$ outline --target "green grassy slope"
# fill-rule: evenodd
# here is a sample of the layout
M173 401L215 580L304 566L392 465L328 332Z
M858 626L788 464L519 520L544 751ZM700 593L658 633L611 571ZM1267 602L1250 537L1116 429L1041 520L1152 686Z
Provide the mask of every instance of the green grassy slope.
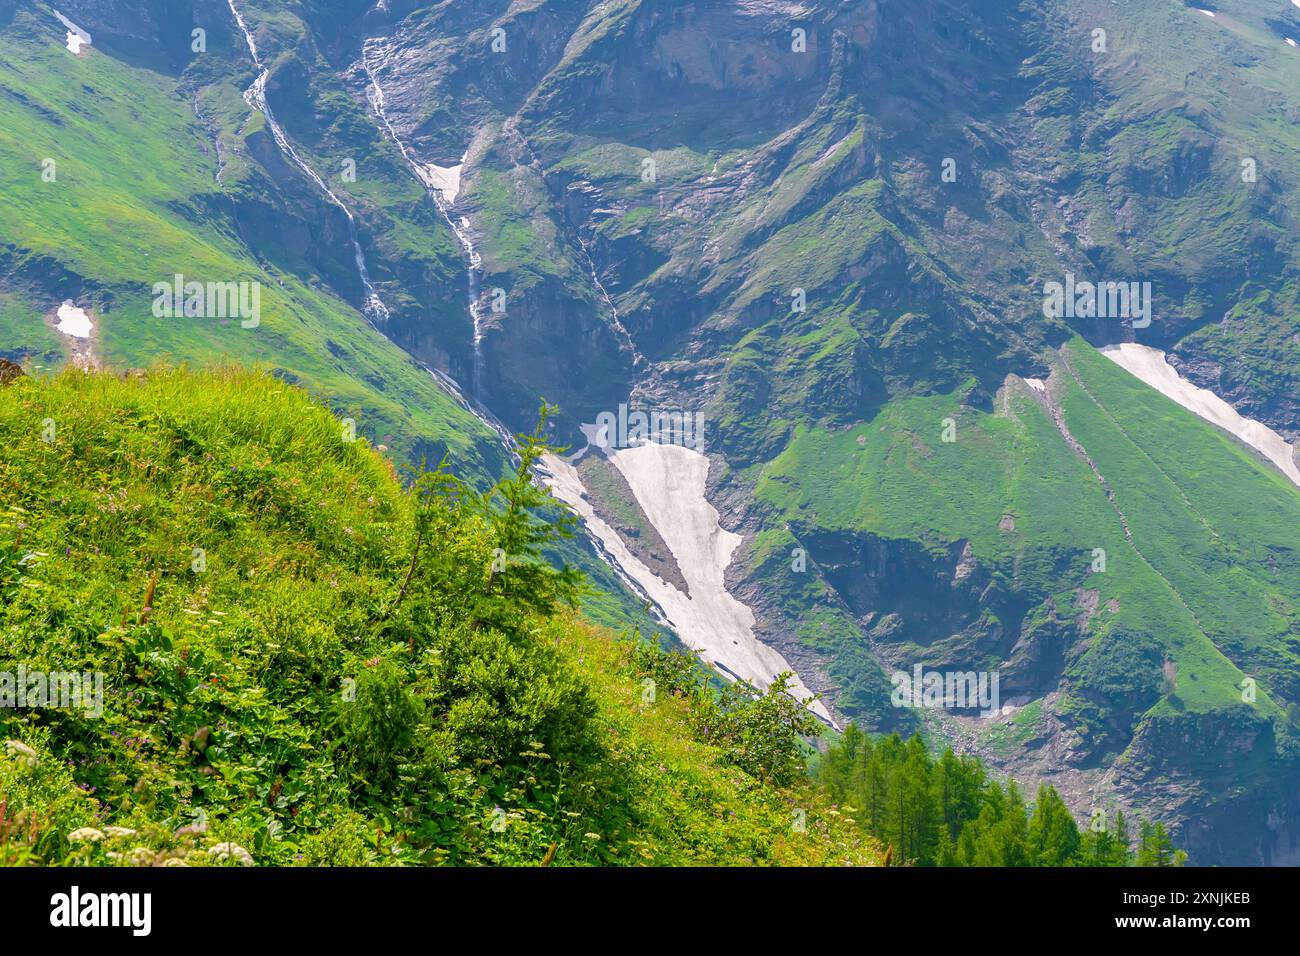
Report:
M1082 751L1112 757L1131 744L1144 717L1241 714L1263 726L1275 721L1282 739L1291 732L1283 714L1297 699L1300 570L1290 532L1300 524L1300 492L1249 450L1150 389L1076 339L1062 351L1053 387L1065 426L1102 477L1062 437L1046 408L1023 386L1009 386L1006 410L986 412L962 405L957 394L894 401L873 421L839 430L802 426L784 451L761 470L755 494L773 522L786 522L852 607L863 577L879 576L903 594L872 593L859 612L893 610L902 615L902 627L875 635L872 643L893 664L1002 668L1004 683L1037 698L1064 682L1058 711L1072 727ZM924 573L898 579L894 567L844 559L846 542L880 542L892 562L906 560L908 541L925 548L937 585ZM977 570L969 579L982 590L983 609L964 606L953 559L966 541ZM1036 654L1022 660L1010 638L1029 637L1050 618L1056 622ZM1258 682L1259 696L1248 704L1242 693L1246 676ZM1175 686L1162 685L1161 668L1171 661L1176 668ZM956 441L942 441L944 421L956 422ZM1097 548L1105 551L1105 570L1097 570ZM927 602L952 611L936 617Z
M390 334L424 354L454 353L469 338L461 255L436 209L398 154L333 80L309 92L288 86L301 67L295 55L275 56L267 95L303 155L376 233L375 244L363 233L373 276L394 317L381 335L337 289L355 284L355 270L344 232L304 238L296 223L340 215L275 146L262 116L243 102L239 81L251 82L251 64L242 40L211 31L211 52L194 58L182 78L136 66L96 48L80 59L61 48L59 21L37 9L21 11L0 35L0 188L6 197L0 219L0 353L47 368L61 364L65 345L42 316L66 296L90 306L97 326L96 353L107 368L145 367L158 360L256 363L310 389L356 423L357 434L392 449L398 461L437 463L445 454L461 476L485 487L508 463L497 436L458 404L388 338ZM237 320L153 317L151 287L178 272L201 280L261 282L261 326L243 330ZM591 619L616 626L632 622L651 633L655 623L587 545L564 544L561 555L585 568L599 589L586 610ZM286 13L264 25L255 19L263 50L302 39L302 23ZM312 244L330 239L338 246L341 274L321 273L330 263L309 258ZM336 175L347 157L357 162L357 180L349 184ZM316 95L328 128L314 128L309 106ZM42 160L54 160L54 182L43 182ZM423 308L443 316L432 324L418 318Z
M266 188L242 179L248 161L226 144L221 184L217 182L218 158L183 87L171 76L130 66L95 49L80 59L62 49L57 21L39 10L23 9L0 33L0 185L7 201L0 207L0 288L5 351L49 355L55 338L39 319L65 295L91 306L99 327L96 352L111 367L143 366L162 357L203 362L222 358L270 364L324 394L342 412L356 419L359 432L412 458L448 454L465 474L484 481L499 473L505 460L492 433L457 405L432 379L317 277L296 275L260 260L241 239L241 225L222 183L233 183L234 192ZM246 330L231 320L153 317L150 288L177 272L202 281L260 281L262 326ZM231 85L224 106L250 137L262 128L262 118L248 109ZM42 161L56 162L54 182L42 182Z
M720 747L697 742L688 701L666 693L650 700L624 646L569 613L548 615L509 604L503 631L474 618L490 585L494 543L483 521L457 509L437 510L419 567L409 578L415 504L386 461L363 443L344 443L339 421L303 392L263 375L231 370L197 373L160 370L123 379L101 374L22 378L0 394L0 672L74 670L104 673L104 712L97 718L77 709L0 709L0 792L11 828L3 863L204 864L241 859L232 842L259 864L539 863L571 864L875 863L880 854L803 784L779 790L740 770Z

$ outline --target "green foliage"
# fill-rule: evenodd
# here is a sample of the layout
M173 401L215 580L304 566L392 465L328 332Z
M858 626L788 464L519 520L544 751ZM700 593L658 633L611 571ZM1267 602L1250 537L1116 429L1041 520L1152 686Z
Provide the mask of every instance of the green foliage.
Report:
M1054 787L1040 785L1029 828L1031 853L1041 866L1069 866L1078 859L1081 846L1080 834L1071 814Z
M1027 805L1014 779L1003 785L990 778L980 761L972 756L956 756L949 748L936 761L928 752L919 735L905 741L896 734L874 740L851 724L818 767L818 782L832 800L862 828L891 849L893 863L932 866L1058 867L1069 866L1180 866L1186 855L1175 851L1162 824L1144 824L1138 848L1132 850L1125 816L1119 812L1112 828L1099 816L1097 825L1082 833L1055 787L1040 785L1034 804Z
M397 779L400 757L411 752L423 717L423 700L410 692L406 686L404 669L394 662L382 660L360 671L356 681L355 696L338 706L338 743L351 758L351 767L359 778L372 782L382 789Z
M1137 866L1154 867L1180 866L1185 861L1186 855L1183 851L1175 849L1163 823L1158 821L1153 824L1143 821L1139 831L1139 842L1136 858Z
M787 691L792 674L783 672L762 693L742 680L725 684L719 693L704 677L697 661L681 651L671 651L634 639L628 651L628 668L639 680L652 682L649 686L656 695L661 688L691 701L693 729L698 739L721 749L725 760L759 779L781 787L789 787L804 774L805 766L802 738L817 736L821 726L805 705Z
M554 410L543 405L535 433L519 436L518 460L513 474L499 481L482 493L447 472L445 459L434 471L417 472L412 488L415 534L406 575L381 620L380 634L411 633L451 613L461 613L478 625L518 634L526 610L548 616L561 606L576 607L584 589L582 572L563 563L558 569L544 558L548 547L574 537L575 516L566 509L555 513L553 499L536 477L536 467L543 455L553 450L542 438L546 415ZM479 534L471 539L457 539L456 528L473 527ZM407 595L424 597L404 607Z
M0 850L9 864L166 865L667 864L874 863L875 843L834 816L801 778L797 736L806 727L781 694L708 703L671 696L646 707L625 664L626 649L568 609L581 596L577 574L540 560L566 528L542 517L556 511L532 474L543 443L525 438L516 473L481 495L440 468L403 488L392 465L364 443L350 442L328 409L272 377L235 369L199 373L161 369L124 378L75 372L0 386L0 660L0 672L76 670L103 674L103 715L76 707L0 708L0 783ZM796 808L807 817L805 829L791 828ZM696 728L718 721L708 740Z

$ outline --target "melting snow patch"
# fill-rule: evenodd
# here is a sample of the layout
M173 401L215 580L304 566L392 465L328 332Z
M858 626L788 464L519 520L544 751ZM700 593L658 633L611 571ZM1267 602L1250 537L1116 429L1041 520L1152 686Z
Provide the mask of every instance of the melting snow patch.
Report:
M1297 47L1298 45L1296 40L1292 38L1288 37L1285 38L1285 42L1292 47Z
M58 321L56 327L60 333L73 337L83 339L89 338L93 327L90 319L85 310L77 307L70 300L64 302L57 311Z
M1101 353L1144 382L1203 419L1229 432L1271 461L1296 485L1300 487L1300 470L1293 459L1292 446L1280 435L1260 422L1242 416L1230 405L1211 391L1200 388L1183 379L1167 361L1163 351L1134 343L1119 344L1101 348Z
M657 604L684 643L730 677L738 677L763 690L779 673L794 670L779 652L755 638L753 611L725 590L725 572L742 537L721 527L717 510L704 497L710 460L699 452L680 446L651 443L607 452L614 465L626 479L644 513L670 549L688 585L690 597L661 578L630 553L618 534L599 518L586 498L580 476L570 462L551 455L545 459L551 490L576 511L622 571ZM789 686L794 697L806 701L813 695L796 675ZM829 712L821 702L809 704L812 711L830 723Z
M89 47L92 43L90 35L65 17L57 10L53 10L53 15L68 29L65 42L67 50L76 55L82 54L84 48Z
M1217 15L1212 11L1204 9L1199 9L1199 11L1209 17L1213 18Z
M444 201L449 204L454 202L459 194L461 174L463 163L450 167L441 167L431 163L426 165L424 178L428 186L439 191Z

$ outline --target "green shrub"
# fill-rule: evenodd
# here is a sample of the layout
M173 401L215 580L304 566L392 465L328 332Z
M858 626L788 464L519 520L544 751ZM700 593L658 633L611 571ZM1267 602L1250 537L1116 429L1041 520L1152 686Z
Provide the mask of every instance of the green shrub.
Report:
M647 710L614 642L569 610L583 596L580 576L541 557L573 524L536 483L535 466L545 446L538 434L524 439L516 471L481 493L439 467L402 487L392 466L364 443L342 441L338 421L305 393L256 372L157 370L127 378L70 372L47 379L21 378L0 391L0 669L92 670L104 674L104 714L65 709L0 709L0 735L35 751L35 765L0 749L0 803L10 838L3 862L105 865L319 865L874 862L875 845L818 812L815 794L780 791L788 753L769 759L762 735L785 720L781 707L684 692ZM812 817L806 833L789 829L795 798ZM54 442L41 438L46 418L58 424ZM87 826L105 838L68 839ZM725 730L702 743L707 722Z

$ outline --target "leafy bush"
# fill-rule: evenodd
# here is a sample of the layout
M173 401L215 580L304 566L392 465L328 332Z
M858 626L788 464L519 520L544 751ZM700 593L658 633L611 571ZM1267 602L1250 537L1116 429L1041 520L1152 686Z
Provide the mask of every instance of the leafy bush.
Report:
M726 684L718 694L704 677L697 660L683 653L668 650L634 639L628 650L627 666L639 679L652 681L657 694L660 685L670 693L688 699L693 705L693 728L699 740L721 748L725 759L753 776L779 787L790 786L806 772L802 738L816 736L822 727L808 709L788 692L791 673L781 673L763 693L743 681Z
M391 785L397 779L400 762L411 757L424 713L424 701L407 689L405 669L393 662L380 659L361 670L356 680L355 695L338 705L339 745L346 754L351 768L356 774L381 790Z
M516 471L483 493L461 482L442 465L402 486L392 465L363 442L348 442L330 411L272 377L235 369L201 373L158 369L126 378L71 372L48 379L20 378L0 391L0 670L91 671L103 674L103 715L76 708L0 708L0 738L20 745L0 753L0 804L9 841L3 862L105 865L258 865L869 863L879 860L874 843L840 822L792 772L794 742L772 746L763 736L798 723L780 699L694 695L644 705L618 645L570 609L584 594L578 573L543 562L541 554L573 524L537 484L534 468L545 447L538 435L523 437ZM803 830L790 827L796 805L809 821ZM43 441L44 420L56 422L57 438Z

